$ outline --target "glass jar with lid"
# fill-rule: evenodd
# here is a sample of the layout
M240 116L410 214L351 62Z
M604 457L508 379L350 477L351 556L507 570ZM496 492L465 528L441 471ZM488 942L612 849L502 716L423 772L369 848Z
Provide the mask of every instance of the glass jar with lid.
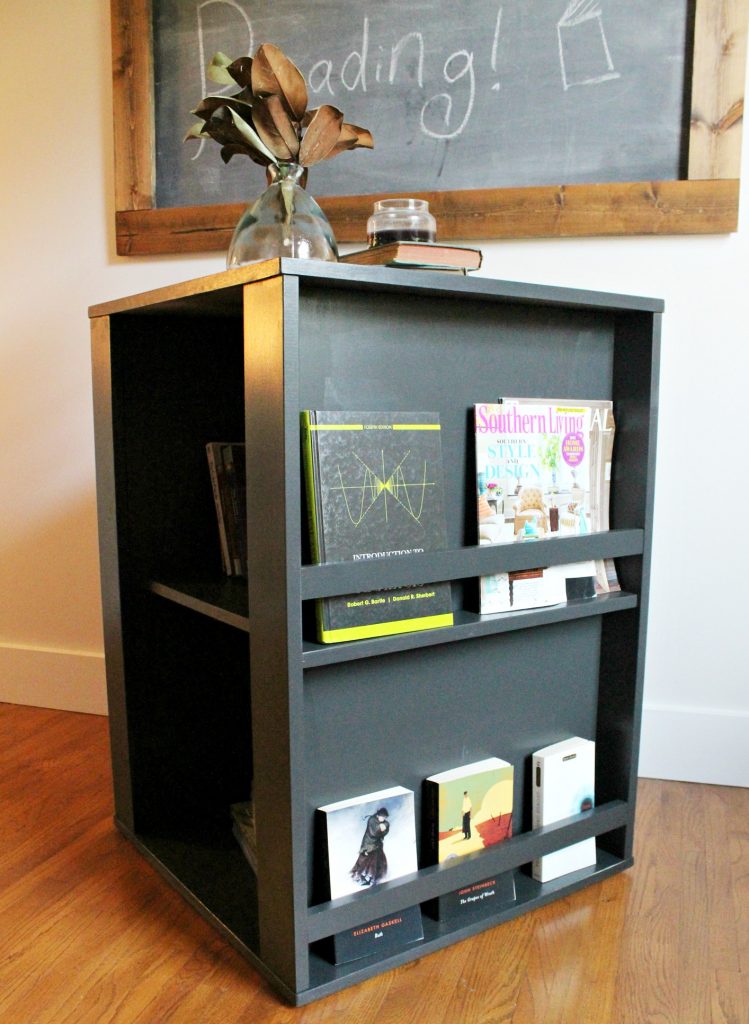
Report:
M397 241L436 242L436 220L429 210L428 201L414 198L390 198L376 201L372 213L367 222L367 236L370 247Z

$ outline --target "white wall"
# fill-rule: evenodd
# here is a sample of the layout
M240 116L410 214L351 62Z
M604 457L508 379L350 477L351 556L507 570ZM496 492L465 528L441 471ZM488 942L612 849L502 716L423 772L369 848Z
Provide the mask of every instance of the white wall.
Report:
M56 6L37 0L12 0L5 5L0 50L0 87L6 119L0 169L3 216L0 244L1 315L0 370L0 700L97 712L106 711L99 601L87 306L97 302L222 269L222 253L196 258L123 259L114 255L110 60L108 6L103 0L71 0ZM504 278L659 296L665 299L655 538L641 770L642 774L749 785L749 675L744 652L745 583L749 570L744 521L747 498L743 392L749 372L749 334L745 301L749 285L749 132L745 132L741 230L730 236L566 240L484 243L485 274Z

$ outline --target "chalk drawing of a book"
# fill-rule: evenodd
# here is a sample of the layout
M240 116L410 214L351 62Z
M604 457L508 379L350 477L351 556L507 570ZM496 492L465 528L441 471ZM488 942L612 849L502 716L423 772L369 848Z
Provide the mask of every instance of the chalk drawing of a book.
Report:
M614 66L603 26L602 3L598 0L570 0L557 26L560 66L564 90L579 85L591 85L620 77Z

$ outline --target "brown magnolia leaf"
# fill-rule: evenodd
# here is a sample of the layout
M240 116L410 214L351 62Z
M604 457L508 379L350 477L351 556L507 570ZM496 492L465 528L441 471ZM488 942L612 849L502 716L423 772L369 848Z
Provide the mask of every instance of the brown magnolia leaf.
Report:
M257 96L278 95L289 115L296 121L301 121L307 106L308 98L306 85L302 74L293 62L277 47L267 42L259 47L253 60L251 71L252 92Z
M251 85L251 72L253 61L251 57L247 56L242 56L233 61L226 68L226 70L234 81L243 88L249 88Z
M299 155L299 162L305 166L309 166L324 159L337 143L339 138L343 121L343 113L335 107L326 104L314 111L302 140Z
M338 140L331 150L321 160L328 160L334 158L344 152L358 148L373 148L374 145L371 133L365 129L359 128L356 126L344 123L341 127L341 133Z
M234 144L222 146L221 155L223 162L227 164L234 155L244 155L260 166L268 167L271 162L267 157L253 149L246 144Z
M183 138L183 141L187 141L195 139L200 140L209 136L205 133L205 124L202 122L195 122L189 129Z
M218 95L210 95L203 98L199 104L191 113L206 120L211 117L216 110L222 107L228 107L232 109L241 116L244 120L252 120L253 112L252 107L246 102L234 97Z
M246 121L230 107L221 108L226 111L231 118L235 127L238 131L245 142L249 144L252 149L267 157L271 162L275 160L274 153L267 147L258 134L254 127L252 121Z
M228 144L221 147L220 154L223 162L227 164L234 155L249 155L249 147L238 144Z
M253 127L251 120L247 121L228 106L224 105L217 108L205 122L203 127L204 133L222 146L240 146L254 159L253 153L260 155L264 158L258 162L264 165L275 160L275 156L265 145Z
M355 148L363 148L374 149L374 144L373 137L370 131L364 128L351 124L344 123L341 130L346 129L348 133L354 133L356 137Z
M274 94L263 98L256 99L253 108L253 122L256 130L265 144L276 156L281 161L295 160L299 151L299 140L294 126L279 97Z
M229 109L222 105L214 110L206 120L203 127L204 133L223 146L237 144L245 146L245 141L234 125Z

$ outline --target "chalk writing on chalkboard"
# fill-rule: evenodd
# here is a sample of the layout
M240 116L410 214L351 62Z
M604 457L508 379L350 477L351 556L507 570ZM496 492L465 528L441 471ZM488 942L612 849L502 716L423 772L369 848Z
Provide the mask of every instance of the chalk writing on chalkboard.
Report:
M221 91L206 80L205 68L213 53L250 54L263 42L277 43L301 69L308 83L311 106L338 102L349 120L372 128L376 150L347 154L340 160L314 168L309 187L317 195L348 195L390 191L467 189L519 185L679 178L682 145L684 76L688 0L628 0L477 0L466 6L443 0L404 4L398 0L276 0L271 5L254 0L159 0L154 4L157 206L170 206L247 200L263 188L262 170L243 160L224 167L214 147L182 147L181 138L191 121L189 112L206 93Z

